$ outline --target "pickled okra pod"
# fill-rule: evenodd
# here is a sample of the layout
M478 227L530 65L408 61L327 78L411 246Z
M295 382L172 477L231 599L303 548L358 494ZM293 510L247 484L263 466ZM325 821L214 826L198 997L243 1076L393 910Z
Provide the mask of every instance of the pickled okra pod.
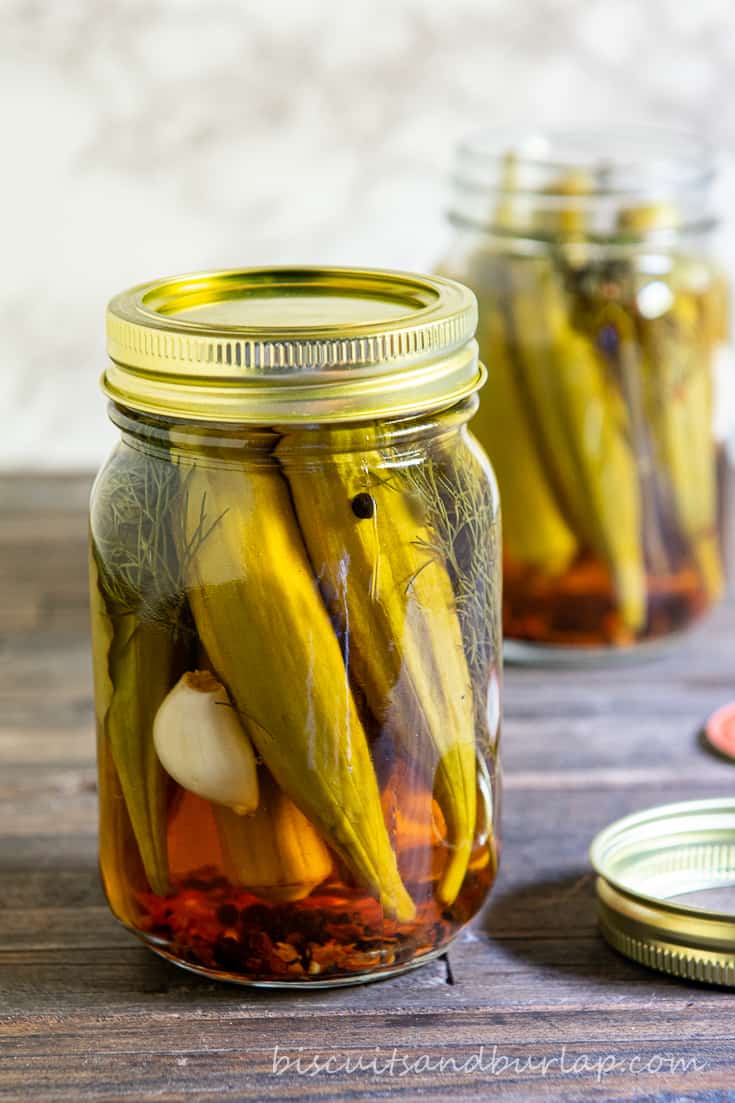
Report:
M626 411L596 351L569 323L566 293L559 268L550 255L502 256L492 254L475 257L471 270L478 272L483 350L493 371L486 405L475 427L494 462L503 494L507 553L516 565L531 567L548 576L560 574L570 565L581 545L593 549L608 567L617 591L621 617L629 632L640 630L645 619L645 570L639 534L641 512L635 462L627 437ZM573 239L585 233L586 209L566 202L557 210L548 201L542 211L526 215L531 231ZM496 209L496 223L509 232L515 228L514 219L525 217L519 200L513 198L518 186L516 157L509 153L503 163L503 196ZM568 173L546 189L550 196L583 197L591 193L593 182L587 173ZM589 433L590 420L596 423L597 433Z
M659 462L668 479L678 523L692 550L709 598L716 599L722 591L723 579L717 520L716 449L714 435L714 358L719 343L727 338L727 324L722 307L721 285L715 273L703 271L701 266L680 259L672 265L669 277L669 301L665 311L637 309L635 316L643 358L643 385L645 402ZM622 226L642 233L655 226L676 224L677 212L663 205L632 209L623 213Z
M90 541L91 612L95 660L95 689L102 758L110 755L148 882L155 893L164 894L168 891L168 865L166 837L168 780L156 754L153 738L154 719L162 701L187 666L190 644L183 623L184 608L176 591L177 560L169 527L168 511L181 489L177 472L161 462L148 463L133 451L120 453L113 467L114 477L106 492L114 510L111 523L93 525Z
M445 566L451 583L466 661L473 689L478 767L480 758L494 759L497 752L498 727L490 717L499 703L501 630L498 585L501 574L500 517L494 473L483 450L464 425L459 431L462 438L461 461L454 434L445 434L428 449L414 452L410 463L400 448L386 449L382 455L395 466L394 489L402 490L411 504L414 517L421 520L424 531L418 542L423 551Z
M414 905L401 880L381 809L379 790L362 721L357 710L335 633L317 588L296 521L285 480L276 468L246 468L206 459L188 467L188 508L183 537L189 543L203 515L219 518L216 543L205 541L189 559L185 586L198 634L216 672L228 691L249 736L273 778L348 867L358 883L374 891L388 914L406 920L414 916ZM185 469L189 459L182 453L179 464Z
M671 262L666 285L659 285L661 305L646 299L646 280L633 276L635 309L630 313L640 347L643 400L659 468L666 479L680 530L688 541L710 599L718 598L723 586L717 519L716 461L714 431L713 357L720 342L727 340L727 324L720 306L722 285L716 273L699 262L678 257ZM622 233L641 236L651 231L676 229L681 222L677 208L668 202L627 208L621 211L617 222Z
M90 543L89 556L91 626L93 643L93 678L95 695L98 771L98 790L100 806L107 812L100 817L99 832L100 858L106 893L111 904L122 916L128 917L129 909L122 870L138 885L144 880L166 890L166 864L162 870L157 861L156 848L150 844L148 812L140 818L138 835L142 833L143 849L147 856L147 876L126 803L106 729L107 716L114 689L109 666L109 655L115 630L101 595L98 570Z
M702 361L701 350L686 332L686 305L680 296L671 319L664 323L647 321L641 322L648 406L659 456L667 472L681 529L690 542L708 594L713 600L721 593L723 582L717 523L716 456L712 429L713 417L712 381L708 363Z
M428 527L412 505L405 485L379 452L380 437L373 428L335 431L329 435L333 457L318 467L318 478L302 454L308 447L309 431L285 434L276 452L286 475L312 568L320 582L328 608L346 642L348 666L380 721L427 773L446 821L448 860L437 891L446 905L454 902L465 875L474 840L476 815L476 762L473 693L451 584L444 561L432 551Z
M524 397L518 363L519 343L513 340L512 320L504 308L502 260L496 256L483 257L474 264L470 277L477 284L489 284L495 290L483 303L478 335L484 356L491 370L490 400L482 403L472 423L473 431L484 443L503 493L503 541L508 556L514 564L552 576L562 574L573 561L578 550L578 542L557 501Z
M641 629L646 618L646 580L641 538L641 503L636 462L630 444L630 432L626 407L600 356L591 343L570 324L564 290L551 263L542 259L509 263L510 301L522 383L530 400L536 428L561 505L572 526L587 546L596 552L609 569L617 591L621 620L632 634Z

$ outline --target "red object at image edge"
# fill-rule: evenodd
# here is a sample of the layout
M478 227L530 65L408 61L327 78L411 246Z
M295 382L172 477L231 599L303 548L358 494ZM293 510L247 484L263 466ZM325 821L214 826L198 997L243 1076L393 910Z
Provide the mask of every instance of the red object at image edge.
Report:
M731 759L735 760L735 702L730 702L714 712L707 721L705 728L705 734L708 741L715 750Z

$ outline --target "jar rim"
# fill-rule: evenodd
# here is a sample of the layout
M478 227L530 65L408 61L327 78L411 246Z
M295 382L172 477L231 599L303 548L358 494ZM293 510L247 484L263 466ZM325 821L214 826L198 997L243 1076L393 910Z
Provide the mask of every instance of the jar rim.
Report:
M480 130L466 136L457 147L453 182L454 196L449 218L458 223L495 230L500 207L514 200L525 212L542 212L538 222L545 226L553 215L568 211L583 212L585 225L599 238L616 237L617 215L630 209L655 206L668 211L669 221L657 219L655 230L677 231L706 228L713 224L709 192L718 169L719 151L706 137L684 130L648 125L539 128L500 127ZM525 231L535 228L533 224L520 227Z
M214 421L301 423L389 417L451 405L477 390L484 381L484 369L478 362L476 341L477 305L472 291L453 280L389 270L325 267L270 267L207 271L147 282L113 297L107 310L107 347L111 362L103 376L103 389L114 402L138 411Z
M696 183L712 174L717 149L708 138L684 129L680 130L661 126L637 124L633 126L524 128L497 127L485 128L465 136L458 146L458 154L480 160L501 160L511 151L523 162L552 170L567 169L590 170L606 164L623 166L627 172L636 167L648 175L652 170L673 182ZM616 189L602 186L599 191L606 193Z

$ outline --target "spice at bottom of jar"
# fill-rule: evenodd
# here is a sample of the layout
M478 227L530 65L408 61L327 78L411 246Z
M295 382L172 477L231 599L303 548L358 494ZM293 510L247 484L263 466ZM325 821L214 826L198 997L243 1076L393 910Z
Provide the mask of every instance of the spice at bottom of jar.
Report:
M129 851L116 859L113 871L102 850L102 868L111 874L106 887L111 900L125 900L120 918L153 946L196 969L224 974L236 981L271 982L343 980L382 970L392 971L443 949L478 909L494 881L496 859L491 839L475 847L461 892L449 909L438 904L433 889L442 861L441 846L429 851L425 842L426 823L404 816L395 833L399 867L405 871L404 883L417 905L414 917L406 923L386 916L376 899L357 888L337 870L302 899L272 900L234 884L221 856L221 842L212 808L206 801L187 793L176 799L168 828L171 886L165 897L140 887L139 860L133 838L128 836ZM414 794L414 805L426 804L426 794ZM407 805L404 790L400 804Z
M632 633L620 617L614 585L606 566L590 557L581 557L564 574L550 578L542 573L518 567L506 559L504 567L504 595L503 621L506 638L544 644L590 647L631 646L639 639L652 640L662 639L685 629L710 609L709 597L695 569L690 566L671 576L649 576L646 581L647 601L646 618L639 637Z

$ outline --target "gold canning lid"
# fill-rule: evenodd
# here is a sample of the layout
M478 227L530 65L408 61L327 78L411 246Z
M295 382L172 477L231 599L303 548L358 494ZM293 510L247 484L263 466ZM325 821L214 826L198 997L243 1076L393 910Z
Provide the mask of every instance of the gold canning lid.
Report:
M687 895L715 889L725 890L735 885L735 799L722 798L663 805L623 818L596 835L589 856L596 871L600 923L603 935L614 948L642 964L685 979L735 987L735 905L712 911L686 900Z
M478 308L472 291L451 280L392 271L339 268L252 268L190 274L140 285L113 298L107 312L107 347L111 362L103 377L104 390L113 401L132 409L189 418L248 423L293 423L343 421L404 416L450 405L478 390L485 378L474 339Z

